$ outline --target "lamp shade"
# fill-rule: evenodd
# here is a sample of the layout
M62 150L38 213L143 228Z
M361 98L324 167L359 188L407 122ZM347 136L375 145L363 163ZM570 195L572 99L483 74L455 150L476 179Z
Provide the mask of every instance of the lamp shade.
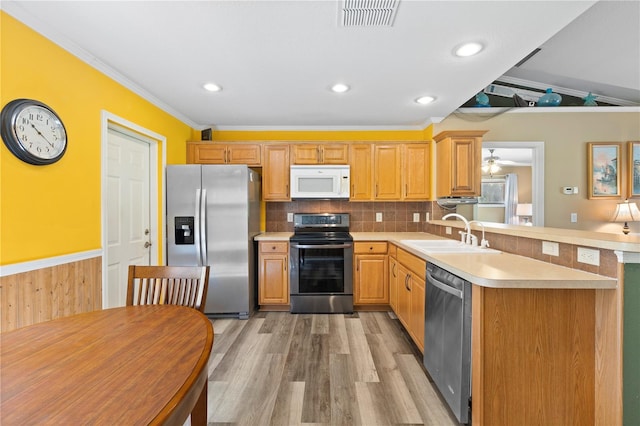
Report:
M617 204L616 210L613 219L614 222L624 222L623 231L624 234L628 234L630 231L628 224L628 222L640 221L640 211L635 203L630 203L627 199L625 202Z
M520 203L522 204L517 204L516 211L516 215L519 216L532 216L532 204L530 203Z
M613 221L618 222L629 222L640 221L640 211L635 203L629 203L627 199L625 202L617 204L616 210L614 216Z

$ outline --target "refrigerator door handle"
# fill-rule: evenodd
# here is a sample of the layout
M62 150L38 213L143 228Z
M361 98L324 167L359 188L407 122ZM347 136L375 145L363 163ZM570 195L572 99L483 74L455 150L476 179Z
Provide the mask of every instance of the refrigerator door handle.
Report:
M204 266L208 265L207 242L207 225L206 221L207 205L207 193L206 189L202 189L201 194L200 213L201 219L200 223L201 243L201 266Z
M194 226L194 240L196 251L197 258L199 266L202 266L201 239L201 231L200 233L201 225L200 207L201 201L201 189L196 189L195 201Z

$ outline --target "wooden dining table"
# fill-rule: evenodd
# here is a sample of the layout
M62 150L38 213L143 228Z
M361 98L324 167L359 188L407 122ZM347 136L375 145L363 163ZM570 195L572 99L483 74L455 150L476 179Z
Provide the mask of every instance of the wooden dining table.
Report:
M157 424L182 425L190 415L192 425L207 425L207 400L208 362L213 342L213 327L208 318L193 308L169 305L148 305L116 308L75 315L37 324L0 334L0 424L4 426L17 425L87 425L91 424L120 425Z

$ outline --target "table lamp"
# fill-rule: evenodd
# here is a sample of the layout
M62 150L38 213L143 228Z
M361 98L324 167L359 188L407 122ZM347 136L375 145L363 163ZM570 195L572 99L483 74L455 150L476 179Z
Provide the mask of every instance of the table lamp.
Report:
M629 203L629 199L624 202L617 204L616 210L613 219L614 222L624 222L624 224L622 232L625 234L629 234L630 230L628 222L640 221L640 211L635 203Z
M523 217L525 227L526 226L530 226L533 224L530 222L530 218L532 215L532 204L530 203L521 203L516 205L516 215L519 217Z

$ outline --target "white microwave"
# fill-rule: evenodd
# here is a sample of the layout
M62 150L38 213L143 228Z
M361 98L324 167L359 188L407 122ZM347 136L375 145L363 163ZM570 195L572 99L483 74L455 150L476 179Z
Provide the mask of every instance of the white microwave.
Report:
M290 168L290 178L291 198L296 199L348 199L350 195L350 167L347 165L292 165Z

